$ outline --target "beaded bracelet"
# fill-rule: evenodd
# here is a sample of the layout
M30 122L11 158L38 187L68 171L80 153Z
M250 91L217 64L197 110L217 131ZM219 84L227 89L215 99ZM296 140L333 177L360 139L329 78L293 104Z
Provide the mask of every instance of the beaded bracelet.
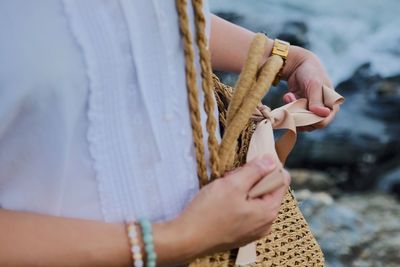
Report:
M130 223L127 227L129 240L130 240L131 250L133 262L133 267L143 267L144 265L139 239L136 229L136 225L134 223Z
M149 220L144 219L140 219L142 220L139 220L139 225L140 223L142 233L142 237L145 249L147 261L146 262L146 266L149 267L154 267L156 266L156 262L157 256L154 249L153 239L152 232L152 226Z

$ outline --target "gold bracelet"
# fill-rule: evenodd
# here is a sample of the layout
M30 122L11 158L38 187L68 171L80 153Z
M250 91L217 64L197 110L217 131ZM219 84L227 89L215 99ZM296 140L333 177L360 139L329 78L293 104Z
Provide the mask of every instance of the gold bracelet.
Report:
M279 56L283 59L283 63L282 67L275 78L273 82L274 87L275 86L278 85L282 75L283 68L284 68L289 51L290 43L279 39L275 39L271 55L275 55Z

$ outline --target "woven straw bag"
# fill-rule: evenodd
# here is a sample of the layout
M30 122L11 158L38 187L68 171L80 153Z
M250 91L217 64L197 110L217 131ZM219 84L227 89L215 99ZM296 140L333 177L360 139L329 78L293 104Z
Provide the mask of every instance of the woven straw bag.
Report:
M264 238L257 241L257 263L247 266L262 267L274 266L278 267L283 266L324 266L324 259L323 254L299 208L296 200L291 191L289 189L283 201L277 218L272 227L271 233ZM235 261L237 254L237 249L221 253L218 253L197 259L190 264L189 267L224 266L235 266ZM220 82L218 78L214 75L214 86L220 117L220 124L223 128L226 116L226 112L233 92L232 88ZM239 139L240 148L238 149L236 166L244 163L249 141L254 128L254 123L250 122L242 133Z
M211 178L207 173L200 116L200 107L198 99L198 93L192 36L190 30L188 16L187 0L176 0L179 22L184 48L189 107L196 155L198 177L201 187L217 177L221 177L225 171L241 165L245 163L247 151L252 134L255 129L255 124L250 118L251 112L255 109L264 93L256 91L253 87L257 88L270 87L283 62L280 58L273 58L257 71L257 75L261 77L260 82L252 79L249 84L253 85L251 94L245 96L244 101L250 102L241 106L235 103L234 93L232 88L220 82L217 77L212 75L211 67L205 32L205 19L202 10L202 0L191 0L195 19L196 41L199 51L202 78L202 88L205 96L204 109L207 115L206 127L208 134L208 147L210 156ZM272 227L271 233L263 239L257 241L257 262L248 266L324 266L324 260L323 255L305 220L290 189L284 199L277 218ZM190 267L217 266L235 266L235 260L238 249L199 258L190 263ZM254 62L258 63L259 55L263 52L264 46L256 43L250 50L246 69L250 69ZM220 146L214 135L217 122L213 115L214 98L216 99L219 112L219 122L223 138ZM229 112L236 106L241 108L240 118L232 117ZM240 87L247 82L245 78L250 74L242 72L237 87Z

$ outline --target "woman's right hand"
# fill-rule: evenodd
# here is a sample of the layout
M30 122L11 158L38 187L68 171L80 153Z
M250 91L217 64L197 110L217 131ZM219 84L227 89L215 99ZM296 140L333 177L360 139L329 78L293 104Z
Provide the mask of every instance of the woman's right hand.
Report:
M154 246L157 253L157 266L174 266L185 263L202 255L234 248L265 236L270 230L270 226L276 217L283 197L287 190L289 182L288 174L285 185L258 199L247 199L248 192L259 180L274 170L275 166L270 157L260 157L241 167L204 187L177 218L167 222L153 224L153 230ZM107 223L99 221L66 218L0 209L0 266L131 266L131 254L125 225L121 223Z
M192 255L196 257L201 255L235 248L263 237L269 233L272 224L277 216L281 203L290 183L290 179L289 174L285 175L286 180L284 185L274 191L256 199L248 199L249 190L261 179L273 171L276 167L272 158L268 156L263 156L255 159L243 166L233 171L226 174L222 179L218 179L203 188L189 204L184 211L178 218L171 222L178 230L177 232L180 237L184 236L188 242L185 248L187 256Z

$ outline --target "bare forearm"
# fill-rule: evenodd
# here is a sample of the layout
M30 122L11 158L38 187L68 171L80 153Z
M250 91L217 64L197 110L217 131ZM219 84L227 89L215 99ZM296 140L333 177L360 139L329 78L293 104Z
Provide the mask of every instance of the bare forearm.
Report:
M37 215L29 213L0 210L0 266L103 266L128 266L130 262L129 245L124 226L117 224L110 224L94 221L61 218L52 216L47 216Z
M211 28L210 47L212 63L214 69L219 70L230 71L239 73L243 66L247 57L247 52L254 37L255 33L237 25L231 23L212 14L211 19ZM310 52L302 48L295 46L290 46L289 55L282 73L282 78L286 80L305 59L310 56ZM267 42L263 62L270 56L273 45L273 40L267 37Z
M54 267L61 266L131 266L131 258L129 242L124 224L114 224L88 220L72 219L21 212L9 211L0 209L0 266L50 266ZM188 251L191 233L182 231L182 225L175 225L172 221L168 223L157 224L153 226L155 248L158 255L158 266L185 262L196 256L196 251ZM179 233L175 229L179 228Z
M247 56L247 52L254 37L255 33L252 32L244 28L231 23L212 14L211 19L211 27L210 48L213 68L217 70L240 72L243 66ZM266 50L266 57L271 52L273 43L272 40L268 39Z

